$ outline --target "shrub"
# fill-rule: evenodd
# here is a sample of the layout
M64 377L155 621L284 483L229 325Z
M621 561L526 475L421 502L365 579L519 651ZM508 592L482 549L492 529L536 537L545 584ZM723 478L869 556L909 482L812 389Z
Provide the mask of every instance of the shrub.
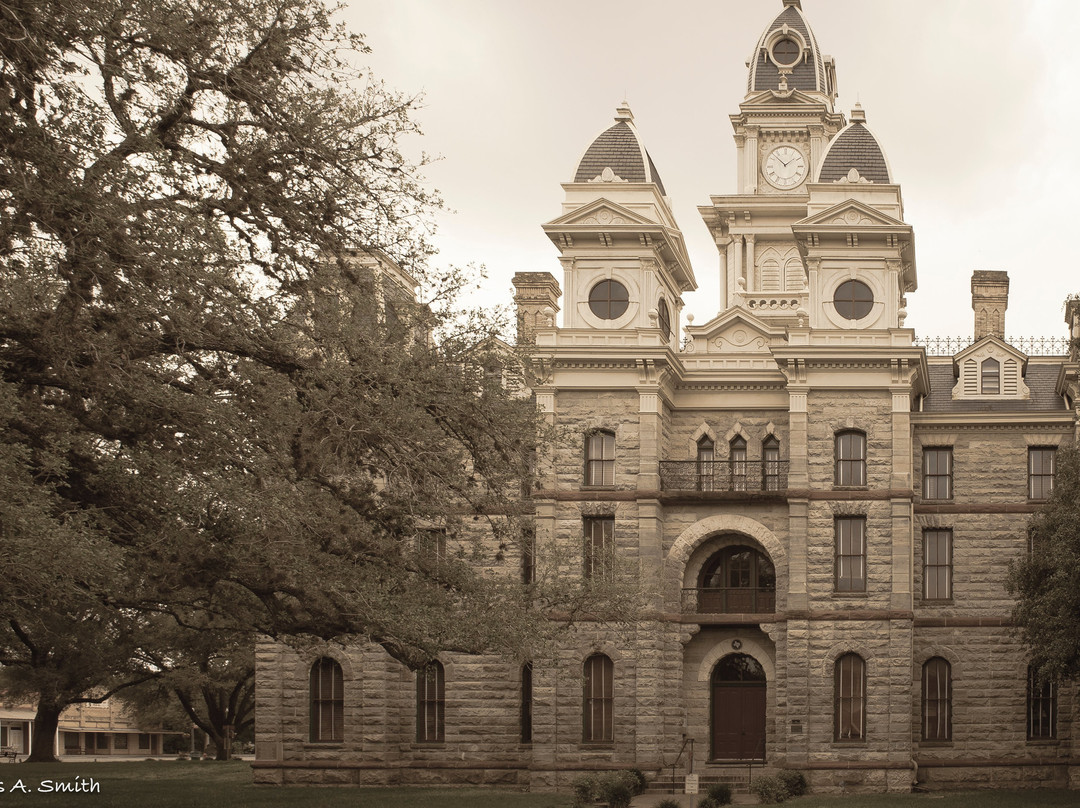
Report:
M697 804L697 808L718 808L717 802L708 795L700 800Z
M667 798L662 800L656 804L655 808L683 808L680 804L676 799Z
M639 795L644 793L648 783L648 779L643 771L637 768L632 768L627 771L627 774L633 777L636 782L634 786L634 794Z
M753 781L750 786L750 790L757 796L762 804L772 804L784 802L790 795L782 782L778 777L770 776L763 776Z
M595 801L599 785L596 778L590 775L582 775L572 780L571 785L574 795L574 800L573 805L577 808L581 808Z
M636 779L627 772L617 772L605 776L599 782L599 796L608 803L609 808L628 808L635 793Z
M806 778L802 772L791 770L782 770L777 776L790 796L797 797L805 795L808 790L808 786Z
M732 800L732 791L729 785L723 783L710 785L707 789L708 797L715 802L717 806L722 806L731 804Z

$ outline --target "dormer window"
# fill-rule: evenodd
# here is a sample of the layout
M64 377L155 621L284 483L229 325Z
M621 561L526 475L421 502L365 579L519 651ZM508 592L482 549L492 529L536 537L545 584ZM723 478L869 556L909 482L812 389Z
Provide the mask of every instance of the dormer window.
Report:
M1024 378L1024 367L1028 359L1023 353L997 337L989 336L961 352L954 357L957 380L952 390L952 399L989 399L993 400L1012 399L1029 400L1031 394Z
M980 392L984 395L999 395L1001 390L1000 383L1000 363L996 360L992 358L987 358L981 364L981 373Z

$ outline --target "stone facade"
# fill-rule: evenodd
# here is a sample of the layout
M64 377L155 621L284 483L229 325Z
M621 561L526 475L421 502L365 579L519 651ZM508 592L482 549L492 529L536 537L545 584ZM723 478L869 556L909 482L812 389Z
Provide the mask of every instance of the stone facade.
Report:
M658 176L625 108L588 150L590 165L574 173L560 216L543 227L562 257L563 285L547 272L521 273L515 278L522 336L543 372L532 390L548 420L567 438L544 459L540 489L534 492L538 564L557 557L560 575L585 575L588 529L645 582L648 608L634 626L577 623L545 660L445 656L443 731L435 742L418 742L417 676L372 647L324 648L302 654L269 643L259 651L256 778L265 783L493 783L531 789L563 789L580 772L636 767L655 777L689 771L715 778L753 766L804 770L816 791L901 790L992 784L1045 785L1080 781L1075 744L1076 694L1068 687L1029 682L1026 659L1010 623L1012 603L1004 587L1010 560L1025 551L1025 523L1052 485L1054 449L1076 441L1080 415L1077 356L1029 357L1003 340L1008 281L1002 272L977 272L973 281L976 340L954 356L928 356L903 323L917 282L912 228L903 221L902 194L861 108L846 117L835 108L835 65L821 54L798 0L787 0L754 49L750 88L733 120L739 191L699 208L719 250L720 312L702 325L681 324L682 295L697 283ZM334 742L312 741L311 671L325 657L340 666L342 733ZM1080 334L1080 305L1065 310L1072 336ZM507 558L507 574L516 574L521 559Z

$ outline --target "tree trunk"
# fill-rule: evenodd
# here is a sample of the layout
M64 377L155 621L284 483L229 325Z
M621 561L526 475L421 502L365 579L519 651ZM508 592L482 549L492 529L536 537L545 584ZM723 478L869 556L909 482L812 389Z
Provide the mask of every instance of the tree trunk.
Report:
M43 696L39 698L32 736L31 754L25 762L57 762L55 751L58 725L60 714L67 704Z

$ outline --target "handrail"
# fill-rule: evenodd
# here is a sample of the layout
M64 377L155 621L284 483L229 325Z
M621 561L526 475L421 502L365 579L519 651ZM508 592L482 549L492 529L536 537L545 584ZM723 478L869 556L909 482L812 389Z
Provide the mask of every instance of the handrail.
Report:
M662 490L689 490L703 492L757 492L776 493L786 490L790 461L782 460L719 460L709 461L691 460L679 461L663 460L658 462Z
M675 769L688 743L690 747L690 752L688 768L688 773L693 775L694 745L694 738L685 735L683 742L678 754L671 765L672 774L671 775L671 793L674 795L676 791Z

